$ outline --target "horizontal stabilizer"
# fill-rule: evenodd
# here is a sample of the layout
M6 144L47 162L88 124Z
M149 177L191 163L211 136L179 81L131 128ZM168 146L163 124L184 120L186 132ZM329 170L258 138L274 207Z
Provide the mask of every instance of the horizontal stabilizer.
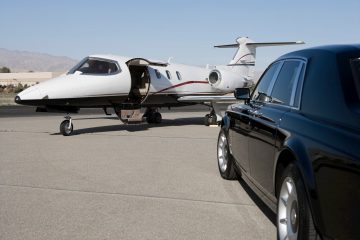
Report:
M267 46L272 46L287 45L304 44L306 43L303 41L294 41L292 42L262 42L256 43L258 42L253 42L245 43L245 45L250 46L258 47ZM235 44L217 45L213 47L220 48L238 48L240 47L240 43L235 43Z
M246 45L251 46L259 47L266 46L272 46L287 45L304 44L306 43L303 41L296 41L294 42L266 42L258 43L254 42L246 43Z
M237 43L236 44L232 44L222 45L217 45L213 47L220 48L237 48L241 45Z

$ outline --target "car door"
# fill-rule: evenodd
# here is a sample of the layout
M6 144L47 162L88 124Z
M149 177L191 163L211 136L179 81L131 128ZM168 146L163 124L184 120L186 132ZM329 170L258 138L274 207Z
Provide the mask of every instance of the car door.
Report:
M242 170L249 174L250 174L249 155L249 134L252 129L250 120L255 110L253 104L239 104L233 106L231 111L228 111L231 121L231 126L229 131L232 154L235 160L235 162ZM274 81L274 77L278 74L280 63L274 63L267 69L261 78L256 88L256 93L261 93L260 98L266 96L262 93L267 93L270 88L270 84Z
M273 193L273 178L275 158L276 151L275 146L277 134L277 130L282 117L286 112L291 110L294 102L296 86L303 66L303 62L299 60L287 60L279 63L278 73L274 75L273 81L271 82L267 93L261 93L254 91L253 100L250 105L252 108L250 111L250 120L251 130L249 133L249 161L251 176L257 183L269 193ZM261 96L263 94L267 97Z

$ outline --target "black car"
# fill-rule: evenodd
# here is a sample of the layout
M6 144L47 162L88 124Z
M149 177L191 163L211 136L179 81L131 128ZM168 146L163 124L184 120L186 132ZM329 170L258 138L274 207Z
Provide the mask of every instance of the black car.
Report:
M286 54L271 64L263 74L251 95L249 89L236 89L235 97L245 103L230 105L221 123L221 130L219 134L217 151L219 170L222 177L226 179L234 179L240 176L254 191L277 215L278 239L360 239L360 45L334 45L306 49Z

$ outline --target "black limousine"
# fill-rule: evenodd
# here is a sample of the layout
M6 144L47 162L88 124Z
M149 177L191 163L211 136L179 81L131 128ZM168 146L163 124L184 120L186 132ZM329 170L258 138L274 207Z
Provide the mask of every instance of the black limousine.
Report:
M221 123L221 128L218 139L217 150L218 165L221 176L226 179L242 178L253 190L277 215L277 229L278 239L360 239L360 44L358 45L341 45L323 46L292 52L281 57L271 64L263 74L252 93L246 88L235 89L235 97L244 103L230 105Z

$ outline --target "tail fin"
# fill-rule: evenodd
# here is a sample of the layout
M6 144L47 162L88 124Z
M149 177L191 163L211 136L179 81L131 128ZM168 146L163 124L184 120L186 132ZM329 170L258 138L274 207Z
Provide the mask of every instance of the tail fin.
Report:
M219 48L238 48L237 52L227 66L230 66L232 71L241 72L242 75L252 77L254 76L256 53L256 47L270 46L289 45L300 44L304 44L304 41L288 42L269 42L257 43L246 37L241 37L237 39L235 44L221 45L213 46Z

